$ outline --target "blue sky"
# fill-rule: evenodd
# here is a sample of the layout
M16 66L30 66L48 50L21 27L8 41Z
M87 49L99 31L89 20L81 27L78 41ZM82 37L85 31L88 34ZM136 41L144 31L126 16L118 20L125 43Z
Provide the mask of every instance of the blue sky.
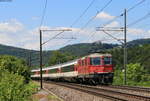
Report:
M10 2L0 2L0 10L1 14L0 19L0 44L4 44L14 46L31 49L39 49L39 33L38 31L45 2L45 0L13 0ZM95 30L95 28L102 25L117 16L124 12L124 8L128 9L142 0L112 0L108 7L107 7L101 12L97 16L88 26L81 30L85 23L91 18L96 15L97 11L99 11L106 3L111 0L95 0L93 4L84 15L72 28L72 32L66 32L58 37L76 37L76 40L69 40L55 39L43 46L45 50L57 49L66 45L71 44L77 43L88 42L100 41L108 43L117 43L117 41L113 40L102 32L97 32L91 37L90 37ZM85 10L92 0L48 0L46 11L43 24L43 28L53 29L70 28L71 25L82 13ZM140 22L128 28L128 41L141 38L149 38L150 36L149 24L150 20L148 16L147 18ZM144 2L135 8L131 11L127 13L127 25L135 21L143 16L149 12L150 12L150 0L145 0ZM108 26L115 27L123 27L123 17L120 18L115 20ZM45 41L57 34L59 32L51 32L47 33L43 33L43 41ZM120 39L122 39L123 33L121 32L108 32Z

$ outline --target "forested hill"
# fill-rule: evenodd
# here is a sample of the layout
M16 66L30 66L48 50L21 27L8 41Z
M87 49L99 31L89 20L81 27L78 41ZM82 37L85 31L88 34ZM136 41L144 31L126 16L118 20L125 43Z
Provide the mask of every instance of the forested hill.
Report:
M96 52L101 51L106 49L110 49L119 45L107 44L103 44L99 42L94 42L96 43L83 43L79 44L69 45L58 50L61 52L65 53L69 53L75 56L79 56L78 57L86 55L90 53L91 52ZM32 65L39 65L39 51L29 50L15 47L3 45L0 45L0 55L9 55L16 56L20 58L22 58L26 60L28 63L29 59L30 55L31 55ZM52 51L44 51L43 54L43 61L44 65L47 64L51 55Z
M30 55L31 52L31 57L37 58L39 52L34 50L30 50L21 48L9 46L0 44L0 55L9 55L16 56L16 57L25 59L27 62L28 63Z
M99 42L95 42L93 43L83 43L71 45L69 45L60 49L61 52L67 52L72 54L76 56L83 56L93 52L100 52L105 50L106 49L111 49L118 46L117 44L107 44L103 43L103 44Z
M99 42L96 42L92 43L83 43L71 45L66 46L58 50L61 52L65 53L69 53L75 56L79 56L78 57L86 55L92 52L101 52L106 50L107 49L111 49L118 46L117 44L107 44L103 43L103 44ZM3 45L0 44L0 55L4 54L11 55L23 58L28 62L29 61L29 57L31 54L32 65L39 65L39 51L23 49L21 48L14 47ZM140 46L146 44L150 44L150 39L138 39L140 40L136 40L129 42L128 43L128 47L133 49L130 51L135 51L133 47L139 46L140 44ZM51 55L52 51L44 51L43 54L43 62L45 66L48 62ZM145 49L147 49L146 47ZM142 55L144 55L143 53ZM139 54L140 56L140 53Z
M0 53L1 55L5 54L10 55L21 57L26 57L29 52L29 50L21 48L14 47L0 44Z
M148 39L141 39L135 40L128 42L128 45L127 43L128 47L131 47L139 45L150 44L150 38L146 38Z

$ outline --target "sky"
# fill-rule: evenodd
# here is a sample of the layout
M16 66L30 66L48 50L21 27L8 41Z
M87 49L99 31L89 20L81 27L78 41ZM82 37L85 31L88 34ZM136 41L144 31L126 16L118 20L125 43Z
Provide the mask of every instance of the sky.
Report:
M41 27L40 25L43 14L44 9L46 0L0 0L0 44L12 46L29 49L39 50L39 29L62 30L70 29L72 31L65 31L61 34L54 38L55 35L56 35L62 31L50 31L42 32L43 38L42 36L43 43L52 38L54 39L51 40L42 46L44 50L53 50L58 49L67 45L82 43L100 42L107 43L120 43L116 40L115 40L102 31L95 30L99 27L104 27L105 30L109 27L116 28L120 28L124 26L124 16L118 17L116 20L115 18L124 12L124 9L127 9L127 41L144 38L150 38L150 14L149 16L150 10L150 0L47 0L47 4L44 15L44 17ZM123 38L124 33L121 31L106 31L107 32L122 41L124 37ZM139 19L143 19L133 25L131 24ZM105 25L108 21L112 21L109 24ZM142 2L137 6L133 6L139 3ZM109 3L110 5L104 6ZM89 19L91 21L88 23ZM128 9L133 8L130 10ZM148 15L145 17L143 16Z

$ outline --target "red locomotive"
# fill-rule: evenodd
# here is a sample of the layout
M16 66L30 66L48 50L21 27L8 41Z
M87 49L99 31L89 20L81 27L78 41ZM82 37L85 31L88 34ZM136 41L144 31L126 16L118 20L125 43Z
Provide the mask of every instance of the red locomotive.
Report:
M114 70L112 62L112 58L111 54L105 54L96 53L83 57L82 58L71 61L61 64L48 67L42 69L43 77L44 79L51 80L58 80L63 81L61 80L84 83L97 84L111 84L113 81L113 74ZM32 70L32 74L34 74L30 76L34 79L39 79L40 77L40 69L34 69L36 70Z

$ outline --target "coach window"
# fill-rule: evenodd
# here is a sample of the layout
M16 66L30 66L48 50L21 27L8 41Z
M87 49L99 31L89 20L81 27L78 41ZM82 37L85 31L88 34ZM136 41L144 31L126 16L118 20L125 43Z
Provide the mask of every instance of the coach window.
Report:
M52 69L48 71L50 72L48 73L57 73L57 69Z
M81 61L79 59L79 66L81 66Z
M82 66L82 61L80 59L80 66Z
M85 66L87 66L87 59L85 59Z
M95 57L90 59L90 64L93 65L101 65L100 61L101 63L100 57Z
M104 63L105 65L109 65L112 64L112 58L110 57L104 57Z
M84 66L84 60L82 60L82 66Z

